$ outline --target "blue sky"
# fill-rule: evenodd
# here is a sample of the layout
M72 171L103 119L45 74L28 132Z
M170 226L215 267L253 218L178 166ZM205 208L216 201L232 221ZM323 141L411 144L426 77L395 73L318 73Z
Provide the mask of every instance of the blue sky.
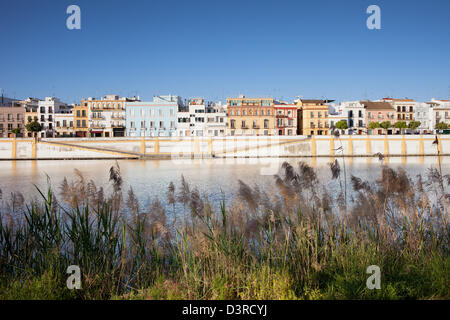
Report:
M412 98L426 100L432 97L449 99L450 86L450 0L411 1L401 0L367 0L263 1L243 0L173 1L63 0L51 1L0 0L0 87L8 97L45 97L53 94L70 103L91 96L97 97L110 93L125 95L138 95L149 101L154 94L177 94L184 97L202 96L208 99L219 100L240 94L291 99L297 96L346 100L365 98L375 99L387 96ZM67 30L66 25L66 7L75 3L81 7L81 30ZM369 30L366 26L366 9L371 3L381 7L381 30Z

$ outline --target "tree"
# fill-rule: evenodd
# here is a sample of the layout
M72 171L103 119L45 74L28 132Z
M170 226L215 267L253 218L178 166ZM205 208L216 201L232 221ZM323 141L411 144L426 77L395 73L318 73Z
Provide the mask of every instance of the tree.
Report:
M440 122L435 125L435 129L442 130L447 129L448 127L448 125L446 123Z
M373 129L372 130L380 127L380 123L376 122L370 122L369 127L369 129Z
M34 137L36 132L40 132L42 129L42 125L35 120L31 122L30 122L25 125L26 130L33 133L33 135Z
M341 130L345 130L348 129L347 121L345 120L342 120L338 121L335 125L335 127Z
M416 128L420 127L421 123L420 121L411 121L410 123L409 121L408 127L413 130L418 129Z
M404 130L404 129L408 128L408 124L407 126L406 122L402 121L399 121L394 124L394 127L401 130L400 131L402 134Z
M20 135L21 129L19 128L15 128L10 131L14 134L14 137L16 137L19 133Z
M386 130L386 134L387 133L387 129L391 128L392 126L391 122L389 121L384 121L380 123L380 127Z

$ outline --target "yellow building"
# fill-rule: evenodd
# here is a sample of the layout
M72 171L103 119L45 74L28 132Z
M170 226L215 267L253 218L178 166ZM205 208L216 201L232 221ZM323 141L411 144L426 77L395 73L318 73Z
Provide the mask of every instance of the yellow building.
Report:
M303 135L329 135L329 130L328 107L325 103L332 102L332 100L316 100L300 99L297 101L298 115L298 134Z
M264 135L268 136L277 134L274 107L274 102L273 98L247 98L243 95L238 98L227 98L228 131L228 135L234 136L255 135L255 136Z
M74 131L74 135L77 137L88 137L88 129L89 131L88 124L89 124L88 119L88 113L89 109L87 100L83 99L80 105L75 105L73 110L73 114L74 122L73 120Z

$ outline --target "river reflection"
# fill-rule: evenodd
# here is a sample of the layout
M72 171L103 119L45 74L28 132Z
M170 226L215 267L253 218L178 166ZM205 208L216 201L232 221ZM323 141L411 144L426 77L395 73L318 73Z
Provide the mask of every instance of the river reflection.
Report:
M260 159L238 158L236 159L155 160L118 160L124 182L124 192L131 186L140 201L144 202L157 196L164 200L168 185L172 181L178 186L182 174L194 186L198 188L201 194L207 195L210 200L217 201L225 197L230 200L237 191L239 179L251 185L255 184L273 186L273 174L277 173L282 163L286 160L296 168L298 162L303 161L316 168L320 181L333 189L333 182L329 183L331 175L328 164L335 159L327 158L280 158ZM48 177L57 194L63 178L74 179L74 169L79 169L87 180L91 179L99 186L104 186L106 192L110 192L111 188L108 182L109 174L109 168L115 164L115 160L72 160L58 161L50 160L48 161L0 161L0 187L5 201L11 192L21 192L28 201L37 195L34 185L42 189L46 189ZM427 169L432 166L438 167L438 157L393 157L388 159L368 158L337 158L343 170L343 160L347 174L370 180L378 178L383 164L387 164L394 168L403 167L413 178L420 174L426 174ZM443 174L448 174L450 170L450 157L441 157Z

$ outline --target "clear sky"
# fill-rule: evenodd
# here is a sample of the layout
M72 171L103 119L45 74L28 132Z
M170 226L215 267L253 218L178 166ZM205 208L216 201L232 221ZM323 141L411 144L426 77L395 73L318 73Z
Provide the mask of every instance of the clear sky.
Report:
M0 86L6 96L18 98L56 96L69 103L91 96L96 97L111 93L123 95L139 95L146 100L151 100L154 94L175 94L183 97L202 96L208 99L219 100L240 94L290 99L299 96L307 98L328 98L340 100L375 99L387 96L427 100L433 98L450 99L450 0L444 0L310 0L304 1L264 0L209 0L205 1L143 0L69 0L0 0ZM72 3L81 7L81 30L67 30L66 25L66 9ZM373 3L381 8L381 30L370 30L366 27L367 7Z

